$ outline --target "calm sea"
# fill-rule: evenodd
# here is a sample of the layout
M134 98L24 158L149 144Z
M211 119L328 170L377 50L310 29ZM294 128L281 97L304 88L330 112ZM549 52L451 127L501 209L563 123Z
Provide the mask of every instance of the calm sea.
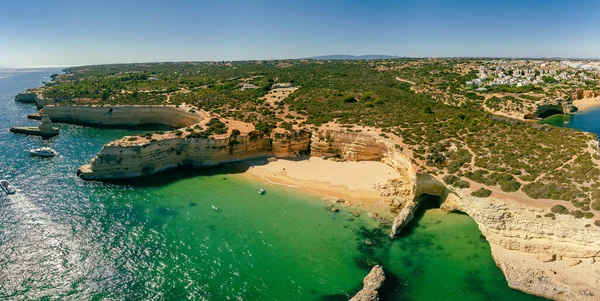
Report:
M234 169L222 168L199 172L178 172L155 176L152 180L119 185L81 181L75 174L78 166L88 162L107 142L139 131L91 128L60 124L60 135L48 141L9 133L10 126L37 124L24 116L35 111L34 106L13 102L16 93L41 84L59 70L40 70L0 70L0 176L14 183L21 191L16 197L0 196L0 300L345 300L362 286L362 280L373 263L382 263L389 273L382 299L415 300L536 300L536 298L511 289L492 260L489 246L472 220L466 215L445 213L435 209L421 211L414 226L401 238L391 241L387 236L389 229L379 225L364 213L356 219L346 208L336 213L326 210L326 201L298 193L292 189L244 180ZM42 145L51 146L60 153L60 157L45 159L30 157L26 151ZM264 187L268 192L261 197L256 191ZM374 242L372 248L364 243L368 238ZM211 205L221 206L217 212Z

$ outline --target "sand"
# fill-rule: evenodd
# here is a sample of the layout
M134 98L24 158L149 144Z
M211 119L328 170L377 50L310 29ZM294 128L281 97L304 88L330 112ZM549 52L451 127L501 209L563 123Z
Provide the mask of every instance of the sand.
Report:
M301 160L279 160L263 165L255 165L248 169L245 174L250 177L258 177L275 184L284 185L327 198L333 201L344 200L345 205L353 207L362 207L367 210L384 214L389 213L391 200L381 196L375 185L401 176L397 171L384 163L371 161L353 162L340 162L314 157L309 159Z
M595 97L593 98L586 98L575 100L573 101L573 105L577 107L579 111L583 111L597 106L600 105L600 97Z

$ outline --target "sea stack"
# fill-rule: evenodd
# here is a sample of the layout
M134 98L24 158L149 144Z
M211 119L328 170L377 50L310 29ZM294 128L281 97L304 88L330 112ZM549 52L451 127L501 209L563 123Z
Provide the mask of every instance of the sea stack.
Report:
M379 295L378 291L382 286L385 279L385 275L383 270L380 265L375 265L372 269L370 273L364 278L363 282L364 286L362 290L357 293L350 301L374 301L379 300Z
M14 127L9 130L12 132L22 134L40 136L44 138L49 138L55 136L59 134L59 128L53 127L52 123L47 114L41 114L41 124L37 127Z

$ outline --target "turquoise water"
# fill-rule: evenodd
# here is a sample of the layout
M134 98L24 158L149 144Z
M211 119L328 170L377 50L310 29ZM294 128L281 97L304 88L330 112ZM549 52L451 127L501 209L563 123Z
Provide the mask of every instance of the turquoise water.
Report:
M24 116L35 111L34 106L13 102L13 94L39 84L57 70L20 71L0 71L0 176L13 182L22 191L15 197L0 196L0 300L183 300L345 300L360 288L362 280L373 263L381 263L387 270L388 280L382 293L385 300L534 300L538 298L510 289L491 258L489 246L472 220L467 215L442 213L439 209L422 210L413 225L404 236L392 241L387 237L389 229L378 224L365 213L355 218L347 208L336 213L326 210L326 201L298 193L292 189L248 181L233 168L212 169L201 172L181 171L120 185L82 181L74 174L79 166L88 162L106 142L139 131L91 128L60 124L60 135L44 143L40 138L17 135L7 132L12 125L35 125ZM25 151L43 144L54 147L62 156L51 159L32 158ZM257 190L262 187L268 191L264 196L258 195ZM364 243L368 238L375 243L372 247Z
M565 127L572 128L594 133L600 136L600 106L596 106L587 110L577 113L573 115L556 115L546 118L541 122L544 123L559 127Z

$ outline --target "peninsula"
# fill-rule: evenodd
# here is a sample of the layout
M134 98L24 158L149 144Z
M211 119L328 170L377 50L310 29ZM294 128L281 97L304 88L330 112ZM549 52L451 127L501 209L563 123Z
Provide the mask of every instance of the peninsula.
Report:
M494 259L505 275L511 287L557 300L596 300L600 293L597 283L600 257L600 156L597 137L593 134L539 124L534 121L554 114L572 114L578 111L578 104L593 105L598 94L598 69L592 68L593 62L534 60L407 59L345 60L308 60L279 61L158 63L88 66L65 69L44 87L20 93L14 100L33 103L53 121L97 126L130 127L141 125L162 125L171 129L142 135L128 136L105 145L89 163L78 168L77 174L85 180L113 180L154 175L166 170L181 167L203 167L260 158L288 159L249 169L248 174L286 185L313 186L312 192L327 194L336 184L336 179L326 179L310 174L295 164L316 164L313 173L323 173L322 159L333 170L345 162L377 161L385 164L376 183L369 183L378 193L364 187L363 194L348 198L348 205L383 206L395 216L389 232L391 237L397 236L412 219L423 195L439 196L442 210L466 212L475 221L491 246ZM347 190L331 193L339 198L352 193Z

